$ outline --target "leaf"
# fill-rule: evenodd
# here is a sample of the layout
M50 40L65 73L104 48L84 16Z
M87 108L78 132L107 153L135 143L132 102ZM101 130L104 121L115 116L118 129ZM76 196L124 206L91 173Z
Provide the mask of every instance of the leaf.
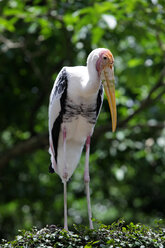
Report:
M143 59L139 58L132 58L132 59L128 61L128 65L130 68L138 66L143 64L144 63Z

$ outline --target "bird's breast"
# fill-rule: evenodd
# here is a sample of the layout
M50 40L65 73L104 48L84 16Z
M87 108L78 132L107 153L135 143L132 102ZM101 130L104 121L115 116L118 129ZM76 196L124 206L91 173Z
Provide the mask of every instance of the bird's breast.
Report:
M65 110L63 116L63 125L66 127L67 131L67 139L73 139L82 144L84 143L88 135L92 135L94 126L96 122L97 117L96 112L96 104L94 100L94 102L84 101L86 100L80 98L76 101L71 99L72 98L67 97L65 106Z
M68 122L63 122L63 124L61 125L65 126L67 134L66 139L69 140L73 140L78 143L77 144L81 145L85 145L84 144L86 140L87 136L92 135L93 131L94 125L88 122L88 120L81 115L79 115L77 116L72 118L72 121Z
M87 123L94 125L96 122L97 117L96 112L96 102L92 103L88 103L84 101L78 100L80 101L76 102L69 98L67 98L65 106L65 110L63 118L64 123L65 122L71 122L76 119L80 119L80 117L83 117Z

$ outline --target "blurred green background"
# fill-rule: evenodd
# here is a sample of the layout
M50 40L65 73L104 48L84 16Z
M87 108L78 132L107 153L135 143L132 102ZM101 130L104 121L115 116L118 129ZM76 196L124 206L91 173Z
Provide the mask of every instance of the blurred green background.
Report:
M98 47L105 47L111 50L115 59L116 94L118 114L118 126L115 134L111 134L111 121L107 99L105 97L103 107L92 138L90 163L91 189L93 216L107 225L123 216L126 221L140 222L150 224L156 220L165 217L165 77L165 0L111 0L107 1L93 0L51 0L0 0L0 143L0 238L13 238L18 229L27 229L33 226L42 227L48 224L58 224L63 225L63 186L59 177L48 173L49 164L47 122L49 95L55 79L60 69L65 65L85 65L87 57L91 50ZM84 165L85 158L83 154L79 165L68 185L68 206L70 229L73 223L88 224L86 202L83 179Z

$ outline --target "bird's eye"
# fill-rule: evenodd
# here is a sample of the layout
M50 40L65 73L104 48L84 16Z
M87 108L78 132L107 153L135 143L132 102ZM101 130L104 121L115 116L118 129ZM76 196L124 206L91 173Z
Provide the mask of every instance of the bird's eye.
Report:
M102 58L105 60L107 60L107 57L105 56Z

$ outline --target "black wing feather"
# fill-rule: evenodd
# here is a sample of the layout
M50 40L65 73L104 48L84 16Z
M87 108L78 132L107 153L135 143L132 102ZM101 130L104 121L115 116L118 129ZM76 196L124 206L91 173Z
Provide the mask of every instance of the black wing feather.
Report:
M67 84L68 82L67 75L65 67L60 73L58 81L56 84L54 92L52 98L51 103L53 102L54 98L54 97L58 97L62 95L60 94L63 94L65 89L67 88Z
M63 121L63 116L66 110L66 105L67 91L68 81L67 76L66 69L63 69L60 74L59 77L58 81L55 87L54 93L53 94L51 103L52 103L54 98L57 97L61 96L60 99L60 101L61 109L57 118L55 119L52 130L51 131L53 144L55 155L55 160L57 164L57 160L58 142L59 136L61 125L61 124ZM52 174L52 169L51 172Z
M102 106L103 100L103 86L101 85L99 90L97 98L96 113L96 117L97 119L100 112Z

